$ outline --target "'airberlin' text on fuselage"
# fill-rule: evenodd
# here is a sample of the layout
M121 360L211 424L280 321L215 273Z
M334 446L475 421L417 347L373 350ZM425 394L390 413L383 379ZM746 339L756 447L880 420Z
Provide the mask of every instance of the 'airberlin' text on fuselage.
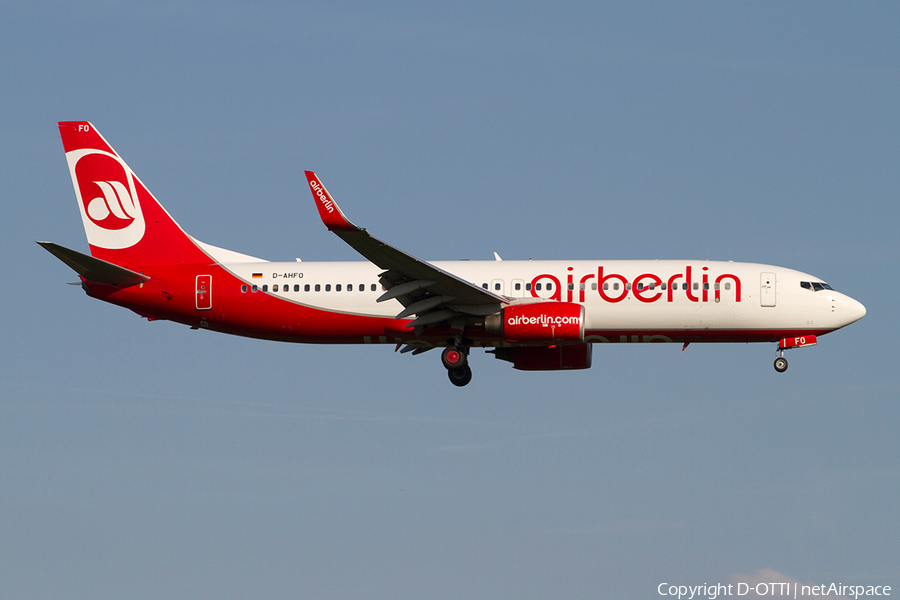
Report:
M589 273L580 278L576 284L573 273L574 267L569 267L565 286L561 285L559 278L551 274L541 274L532 279L530 289L532 297L543 297L539 294L541 281L554 283L553 294L548 298L562 302L562 292L566 291L566 302L584 302L586 294L596 291L605 302L616 303L623 301L630 294L637 300L644 303L651 303L659 301L672 302L682 295L692 302L710 302L709 290L713 287L713 301L720 302L723 285L727 295L733 294L734 302L741 302L741 280L737 275L727 273L721 274L710 281L709 267L703 266L699 280L695 280L694 267L686 266L682 272L673 274L664 279L660 276L652 273L644 273L635 277L630 281L623 275L611 272L605 272L602 265L598 267L597 274ZM732 282L735 290L729 292Z

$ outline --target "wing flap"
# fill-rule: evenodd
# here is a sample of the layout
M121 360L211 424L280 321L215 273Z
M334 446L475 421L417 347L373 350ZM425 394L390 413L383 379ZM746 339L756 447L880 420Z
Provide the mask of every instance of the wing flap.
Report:
M409 282L393 286L375 301L379 303L405 295L409 294L423 288L429 287L435 283L434 281L413 280Z

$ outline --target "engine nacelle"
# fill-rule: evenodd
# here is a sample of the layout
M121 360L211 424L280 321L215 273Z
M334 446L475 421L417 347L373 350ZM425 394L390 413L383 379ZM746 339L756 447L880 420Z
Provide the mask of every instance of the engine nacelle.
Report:
M499 312L485 318L485 330L489 333L502 336L505 341L524 343L543 343L554 344L560 342L584 342L584 305L574 303L550 301L536 303L514 304L504 308Z
M518 370L529 371L563 370L586 369L591 367L592 355L592 344L588 343L581 344L544 346L528 346L522 347L500 348L493 350L496 358L513 363L513 367Z

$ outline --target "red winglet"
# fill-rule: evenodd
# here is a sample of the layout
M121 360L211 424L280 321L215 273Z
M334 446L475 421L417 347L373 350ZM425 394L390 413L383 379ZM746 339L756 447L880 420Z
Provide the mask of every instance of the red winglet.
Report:
M305 171L318 211L323 222L329 230L355 230L359 229L347 219L319 179L315 173L311 171Z

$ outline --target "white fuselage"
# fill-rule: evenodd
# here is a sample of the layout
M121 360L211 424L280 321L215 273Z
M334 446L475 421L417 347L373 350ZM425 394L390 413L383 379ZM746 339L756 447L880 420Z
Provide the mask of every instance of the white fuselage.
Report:
M801 282L821 282L819 278L795 270L762 264L712 261L666 260L618 260L610 261L436 261L431 264L508 298L513 303L541 298L580 303L585 306L587 341L608 342L605 332L645 332L662 336L649 341L669 341L667 332L725 332L832 331L860 319L866 312L860 303L832 289L815 291L801 287ZM325 311L391 318L404 309L395 299L380 303L375 301L384 291L378 283L381 270L371 263L361 262L265 262L222 265L249 286L279 298Z

